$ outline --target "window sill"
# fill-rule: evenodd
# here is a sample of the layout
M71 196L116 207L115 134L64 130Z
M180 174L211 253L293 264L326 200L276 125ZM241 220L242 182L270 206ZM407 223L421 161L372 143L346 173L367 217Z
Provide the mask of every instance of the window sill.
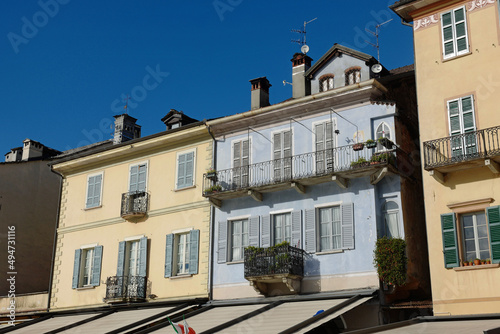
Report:
M345 251L342 249L337 250L326 251L318 252L314 253L317 255L321 255L334 254L342 253Z
M456 271L463 271L476 270L485 269L496 268L500 267L500 263L495 263L493 264L487 264L474 266L470 266L454 267L453 269Z
M241 264L244 263L244 260L240 260L236 261L226 262L227 265L237 264Z
M84 286L76 288L77 291L84 290L88 290L96 288L94 287L96 286L92 286L88 285L90 286Z
M193 276L193 274L184 274L175 276L168 277L171 279L178 279L189 278Z
M190 186L181 188L178 188L174 189L174 192L182 191L184 190L196 188L196 185L194 185Z
M84 208L83 211L87 211L97 209L102 208L102 203L101 205L93 207L88 208Z
M442 61L442 63L448 62L449 61L454 60L458 58L464 57L472 54L472 51L468 51L467 53L459 54L461 55L452 56L447 58L443 58Z

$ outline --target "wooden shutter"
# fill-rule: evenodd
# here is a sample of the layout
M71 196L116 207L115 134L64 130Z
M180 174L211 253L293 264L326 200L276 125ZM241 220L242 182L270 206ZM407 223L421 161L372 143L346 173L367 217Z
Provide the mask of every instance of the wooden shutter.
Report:
M139 276L144 277L146 277L147 271L147 237L144 237L140 239L139 248Z
M198 230L191 230L190 233L190 249L189 270L189 274L197 274L198 272L199 251L199 247L200 231Z
M487 219L489 228L490 246L490 251L491 255L492 263L500 263L500 206L491 207L487 208Z
M177 177L177 188L182 188L187 187L193 185L194 160L194 152L188 152L190 153L183 154L178 156Z
M100 285L101 265L102 260L103 246L101 245L102 246L97 246L94 248L93 261L92 273L91 284L92 286L96 286Z
M342 225L341 224L342 242L342 249L354 249L354 221L353 203L346 203L341 205Z
M146 184L147 168L147 164L143 164L138 166L138 183L137 190L140 192L144 192L146 189Z
M136 166L132 166L130 169L130 175L129 192L139 191L138 190L138 173L139 167L137 164Z
M445 268L450 268L459 266L458 245L457 238L456 221L454 213L450 213L441 215L441 220L443 239L443 246L444 260Z
M315 253L317 248L316 239L316 232L315 209L306 209L305 212L305 250L310 253Z
M102 180L102 174L100 174L88 178L87 198L86 205L87 208L97 207L100 203L101 188Z
M219 221L218 226L218 263L225 263L227 260L227 221Z
M297 211L293 211L292 214L292 221L291 242L291 246L299 248L302 248L301 241L302 243L301 236L301 211L299 210Z
M287 158L284 161L284 176L287 180L292 178L292 163L291 159L292 155L292 134L291 129L287 131L283 132L283 158Z
M173 263L173 259L174 239L174 234L167 234L166 237L165 259L165 272L164 277L171 277L172 275Z
M269 215L263 215L262 218L262 226L261 243L261 247L266 248L271 246L271 216Z
M235 185L238 189L241 185L241 163L242 165L241 158L241 143L242 142L238 141L233 143L233 181Z
M118 256L117 271L117 276L124 276L125 258L126 241L121 241L119 244Z
M72 283L72 288L74 289L78 288L79 280L80 268L81 262L81 258L82 250L80 249L76 249L75 252L74 261L74 265Z
M258 247L259 247L259 239L260 235L259 220L260 222L259 216L249 217L249 246Z
M282 147L281 140L281 133L275 133L273 136L273 155L274 163L273 161L274 169L274 180L277 181L281 180L281 170L282 162L281 157L282 159L281 148Z

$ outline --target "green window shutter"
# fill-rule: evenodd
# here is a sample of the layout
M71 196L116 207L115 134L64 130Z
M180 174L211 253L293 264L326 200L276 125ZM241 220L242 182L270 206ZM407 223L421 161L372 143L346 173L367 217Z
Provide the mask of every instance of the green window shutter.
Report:
M117 276L122 276L124 275L125 257L125 249L126 243L125 241L121 241L119 244L118 256L117 271Z
M173 259L174 239L174 234L167 234L166 237L165 259L165 272L164 277L172 277Z
M489 228L490 240L490 250L491 255L492 263L500 263L500 206L493 207L487 208L487 219Z
M454 212L446 214L441 214L441 220L443 239L443 246L444 260L445 268L451 268L459 266L458 246L457 237L457 226Z
M302 223L301 216L301 211L299 210L297 211L293 211L292 214L292 221L291 242L291 246L295 247L302 248L301 245L301 221Z
M140 239L139 248L139 276L144 277L146 277L147 271L147 237L143 237Z
M263 216L262 217L262 226L261 243L261 247L266 248L271 246L271 219L270 215L265 215Z
M315 218L315 209L308 209L306 210L305 211L305 249L308 253L312 253L316 252L317 247L316 242L316 228L315 230L316 225Z
M341 212L342 218L341 227L342 249L354 249L354 229L353 214L354 216L353 207L353 203L347 203L341 205Z
M96 286L100 285L101 265L102 259L103 247L102 245L100 246L96 246L94 249L93 260L92 275L91 284L92 286Z
M74 262L74 266L72 282L72 288L74 289L78 288L79 278L80 270L81 258L82 250L80 249L76 249L75 251Z
M249 246L258 247L259 245L260 228L259 227L259 216L249 217Z
M191 230L190 233L190 252L189 257L190 255L189 264L189 274L197 274L198 272L199 251L199 247L200 231L198 230Z
M225 263L227 260L227 222L225 221L219 221L218 226L218 252L217 250L218 256L218 263Z

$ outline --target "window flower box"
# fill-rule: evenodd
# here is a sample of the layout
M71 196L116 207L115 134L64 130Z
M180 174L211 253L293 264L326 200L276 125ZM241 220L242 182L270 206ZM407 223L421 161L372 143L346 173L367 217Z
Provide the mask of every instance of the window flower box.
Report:
M354 151L359 151L363 149L364 147L364 143L357 143L352 146L352 147Z

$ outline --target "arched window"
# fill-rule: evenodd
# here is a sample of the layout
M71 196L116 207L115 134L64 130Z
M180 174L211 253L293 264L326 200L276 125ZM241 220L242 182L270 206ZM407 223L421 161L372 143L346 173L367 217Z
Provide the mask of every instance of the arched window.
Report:
M351 67L345 71L345 85L351 85L357 83L359 83L361 80L361 68L359 67Z
M330 90L334 88L334 75L332 74L325 74L319 78L319 91L322 92Z
M397 203L390 200L385 202L383 209L384 221L385 235L390 238L397 238L401 237L399 229L399 207Z
M389 127L385 122L381 122L383 123L380 123L376 130L376 136L375 136L377 140L377 151L380 151L385 149L383 145L378 142L378 139L381 138L387 138L392 140L391 137L391 132Z

